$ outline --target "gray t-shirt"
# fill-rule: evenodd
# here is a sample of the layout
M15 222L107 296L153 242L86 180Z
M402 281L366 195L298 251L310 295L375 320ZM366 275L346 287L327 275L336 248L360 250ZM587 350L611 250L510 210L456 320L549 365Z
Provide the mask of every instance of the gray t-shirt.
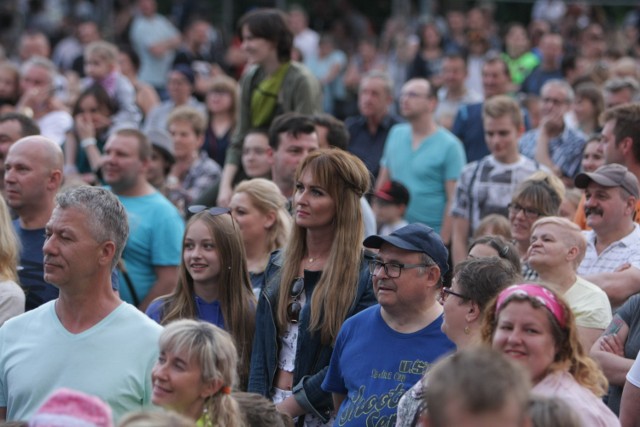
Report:
M629 332L624 347L624 357L634 361L640 350L640 294L636 294L628 299L619 309L614 317L614 321L618 317L624 321L629 327ZM617 415L619 415L621 395L624 387L612 385L609 388L609 394L607 402L610 409Z

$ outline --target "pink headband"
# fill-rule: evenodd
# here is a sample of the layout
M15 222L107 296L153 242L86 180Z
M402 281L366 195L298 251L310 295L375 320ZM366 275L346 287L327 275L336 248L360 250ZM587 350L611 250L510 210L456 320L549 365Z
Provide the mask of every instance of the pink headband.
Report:
M508 287L499 294L496 307L496 312L499 312L505 303L513 296L528 297L536 300L541 303L544 307L548 309L558 322L561 327L565 327L566 321L563 308L554 294L543 286L532 284L521 284Z

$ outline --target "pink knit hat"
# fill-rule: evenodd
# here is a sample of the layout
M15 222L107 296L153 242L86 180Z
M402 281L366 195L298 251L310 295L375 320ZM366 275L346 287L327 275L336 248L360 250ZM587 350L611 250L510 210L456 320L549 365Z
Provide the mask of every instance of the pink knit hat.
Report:
M36 412L29 422L29 427L113 427L111 411L109 406L97 397L73 390L62 388L55 391Z

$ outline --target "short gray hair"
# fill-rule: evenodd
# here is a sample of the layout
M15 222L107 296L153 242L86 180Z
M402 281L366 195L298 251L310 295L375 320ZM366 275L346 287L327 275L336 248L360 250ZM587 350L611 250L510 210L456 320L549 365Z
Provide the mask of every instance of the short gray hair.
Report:
M629 89L632 95L632 99L636 100L640 91L640 85L637 80L632 77L628 76L627 77L615 78L608 79L604 84L603 91L606 93L615 93L620 91L624 89Z
M575 97L575 93L573 89L569 83L564 80L560 79L551 79L544 83L542 87L540 92L544 91L546 87L554 86L562 89L565 93L565 98L568 103L572 103Z
M54 63L50 60L42 56L33 56L21 65L20 72L21 76L27 73L27 71L34 67L39 67L44 69L48 72L50 79L50 84L53 85L55 77L57 73L57 69Z
M126 210L117 197L110 191L103 188L88 186L79 186L58 194L56 200L57 204L56 208L63 209L75 208L81 210L86 214L89 228L95 240L100 243L110 241L114 242L116 248L111 267L115 267L120 258L129 235L129 228Z
M394 91L394 83L390 75L384 71L378 70L372 70L368 72L361 78L361 83L368 79L378 79L382 81L386 90L387 90L389 95L393 95Z

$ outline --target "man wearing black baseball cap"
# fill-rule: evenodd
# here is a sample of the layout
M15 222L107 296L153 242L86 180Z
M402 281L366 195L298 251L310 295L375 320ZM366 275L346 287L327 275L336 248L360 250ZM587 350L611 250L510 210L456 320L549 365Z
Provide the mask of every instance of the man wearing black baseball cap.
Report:
M614 163L601 166L593 173L581 173L576 176L575 183L577 188L585 189L585 201L584 208L587 224L593 229L586 232L587 246L586 254L577 271L578 275L601 286L610 298L612 307L619 306L630 296L640 290L640 283L620 280L607 280L607 274L619 274L618 269L627 263L636 268L640 268L640 226L634 222L636 201L640 198L640 188L637 177L624 166Z
M428 366L440 357L454 349L454 345L440 330L442 322L442 308L437 299L447 265L448 252L439 235L428 226L416 223L400 228L388 236L374 235L365 239L363 246L380 250L375 258L370 261L374 290L379 303L346 320L338 335L328 371L322 386L324 390L333 393L334 406L338 411L337 418L343 426L367 425L376 420L386 420L385 425L395 425L397 403L403 393L420 379Z

